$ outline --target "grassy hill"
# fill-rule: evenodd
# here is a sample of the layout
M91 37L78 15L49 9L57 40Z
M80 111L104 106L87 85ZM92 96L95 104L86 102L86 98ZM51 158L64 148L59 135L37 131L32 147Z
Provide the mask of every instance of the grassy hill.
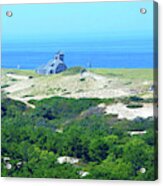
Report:
M153 69L90 69L90 71L91 71L98 74L110 77L118 77L122 79L139 80L151 80L152 82L153 78Z
M125 96L136 95L147 97L152 97L152 92L149 91L150 86L153 85L153 73L152 69L89 69L81 74L82 68L80 67L74 67L76 68L71 68L64 72L63 73L46 76L36 74L33 70L28 70L2 69L2 86L3 90L6 94L12 98L21 100L23 99L27 100L34 99L42 99L48 97L59 96L66 97L83 98L81 97L107 98L121 97Z
M148 89L153 84L152 77L152 70L144 69L90 69L82 73L83 68L77 67L56 75L42 76L37 74L33 71L27 70L2 69L2 105L1 109L2 117L2 176L7 177L60 178L85 179L107 179L152 180L156 179L157 170L157 160L155 156L155 139L157 131L153 129L157 127L153 115L153 92ZM59 164L56 160L65 156L79 159L79 162L74 164L67 163ZM131 135L134 131L143 132L143 134ZM140 169L144 169L146 173L142 174ZM81 173L88 173L82 178Z

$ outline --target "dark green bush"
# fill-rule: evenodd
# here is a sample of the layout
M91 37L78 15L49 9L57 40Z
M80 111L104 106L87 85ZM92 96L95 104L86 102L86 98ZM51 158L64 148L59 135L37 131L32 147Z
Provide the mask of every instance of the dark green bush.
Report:
M143 104L138 104L130 103L132 104L128 104L126 107L131 109L142 108L143 106Z

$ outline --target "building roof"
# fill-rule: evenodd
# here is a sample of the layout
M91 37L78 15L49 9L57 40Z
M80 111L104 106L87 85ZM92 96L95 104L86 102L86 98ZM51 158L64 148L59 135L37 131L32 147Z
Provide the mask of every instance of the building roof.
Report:
M38 70L41 69L46 69L44 70L52 69L50 68L56 69L59 64L64 64L64 62L59 59L53 59L51 60L46 64L39 67Z

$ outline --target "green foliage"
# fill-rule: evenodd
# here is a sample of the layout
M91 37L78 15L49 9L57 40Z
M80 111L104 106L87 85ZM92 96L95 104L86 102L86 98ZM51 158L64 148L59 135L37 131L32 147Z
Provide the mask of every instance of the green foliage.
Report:
M82 68L84 67L77 66L76 67L72 67L68 69L61 74L66 75L72 75L79 74L86 69Z
M39 101L30 101L37 107L34 109L28 108L23 103L9 99L4 96L2 100L2 172L2 176L9 177L25 177L66 178L72 178L76 179L81 177L78 172L82 170L87 170L90 174L82 178L96 179L107 179L152 180L156 179L155 168L156 161L155 152L155 143L156 135L153 129L155 124L153 118L144 119L140 118L132 121L116 119L116 116L107 116L101 111L95 113L95 109L99 103L105 103L110 104L115 101L112 99L77 99L56 97ZM61 164L57 163L57 158L61 156L68 156L80 159L79 163L74 165L67 163ZM142 136L132 136L128 135L128 131L133 131L135 130L145 130L148 132ZM6 165L4 161L4 157L9 157L12 168L6 170ZM143 175L139 170L144 166L147 172ZM19 162L23 163L20 167L16 166ZM57 132L58 129L64 132Z
M2 90L4 88L6 88L10 86L7 84L5 84L1 86Z
M106 141L102 140L104 139L96 138L98 139L92 139L89 147L89 155L91 160L97 162L95 161L100 162L106 158L108 154L109 146Z
M129 104L128 103L127 108L133 109L138 108L142 108L144 106L141 104L136 104L130 103L132 104Z
M82 82L85 81L85 78L80 78L81 83Z
M8 73L13 74L26 76L33 77L38 77L41 75L39 75L33 70L22 70L18 69L20 70L16 69L10 69L6 68L8 69L3 68L2 70L2 74L7 74Z
M112 159L112 157L108 156L109 157L105 160L99 165L94 166L91 170L92 174L92 175L88 176L91 178L98 179L102 179L119 180L121 179L126 180L131 179L134 171L133 172L133 168L131 162L124 162L124 160L122 159Z
M90 69L90 71L97 73L101 75L103 75L113 77L120 77L121 79L140 80L141 80L141 81L145 79L146 80L152 80L153 82L153 70L151 69L108 69L110 70L106 69L97 69L93 68L95 69Z

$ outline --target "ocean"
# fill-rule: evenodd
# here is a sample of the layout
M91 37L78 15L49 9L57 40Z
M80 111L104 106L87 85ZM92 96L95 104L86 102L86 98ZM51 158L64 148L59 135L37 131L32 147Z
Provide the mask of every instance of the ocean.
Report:
M2 43L2 68L8 68L31 69L35 69L42 65L46 63L53 58L56 52L61 50L65 54L64 63L69 67L77 66L97 68L153 68L153 57L152 42L148 41L141 43L137 41L125 41L117 42L89 42L88 43L84 42L58 42L52 43L54 42L41 43L37 42L29 43L31 42L23 43Z

